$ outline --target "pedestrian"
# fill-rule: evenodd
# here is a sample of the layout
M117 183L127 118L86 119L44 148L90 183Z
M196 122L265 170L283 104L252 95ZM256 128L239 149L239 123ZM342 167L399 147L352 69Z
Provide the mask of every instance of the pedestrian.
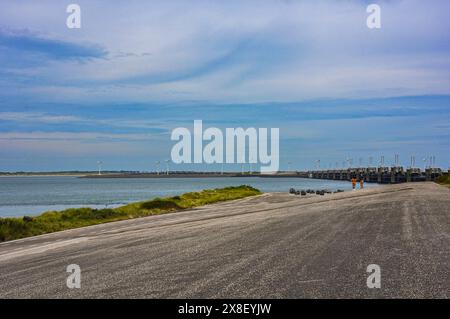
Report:
M352 183L352 187L354 191L356 188L356 183L357 181L355 177L352 177L351 181Z
M363 189L364 187L364 179L362 176L360 179L360 189Z

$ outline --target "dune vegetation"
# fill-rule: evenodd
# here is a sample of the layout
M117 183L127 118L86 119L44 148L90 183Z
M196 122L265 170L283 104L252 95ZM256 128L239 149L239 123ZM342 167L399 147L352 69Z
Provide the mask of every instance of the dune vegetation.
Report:
M442 176L437 179L437 181L439 184L446 185L450 187L450 175L448 174L446 174Z
M129 219L174 212L222 201L233 200L261 194L260 191L250 186L241 185L243 186L231 187L219 189L205 190L198 192L191 192L178 196L162 198L157 198L147 201L133 203L110 209L74 208L61 211L54 211L46 212L38 216L31 217L27 216L20 218L0 218L0 242L75 228Z

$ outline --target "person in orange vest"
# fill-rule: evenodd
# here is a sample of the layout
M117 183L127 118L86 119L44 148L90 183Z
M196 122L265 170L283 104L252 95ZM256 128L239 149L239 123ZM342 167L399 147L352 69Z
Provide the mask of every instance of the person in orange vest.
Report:
M352 183L352 187L354 191L356 187L356 183L357 181L355 177L352 177L351 181Z
M360 189L363 189L364 187L364 179L362 176L360 179Z

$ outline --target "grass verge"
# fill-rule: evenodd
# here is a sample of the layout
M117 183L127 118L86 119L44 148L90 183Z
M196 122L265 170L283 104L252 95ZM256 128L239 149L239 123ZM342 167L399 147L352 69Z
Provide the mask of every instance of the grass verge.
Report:
M444 175L440 177L436 180L436 182L442 185L444 185L450 187L450 176L449 174L445 174L447 175Z
M47 212L35 217L11 218L0 218L0 242L70 229L116 221L168 213L222 201L238 199L261 194L260 191L250 186L243 185L236 187L230 187L219 189L206 190L188 193L178 196L163 198L157 198L147 201L133 203L112 209L75 208L62 211L53 211Z

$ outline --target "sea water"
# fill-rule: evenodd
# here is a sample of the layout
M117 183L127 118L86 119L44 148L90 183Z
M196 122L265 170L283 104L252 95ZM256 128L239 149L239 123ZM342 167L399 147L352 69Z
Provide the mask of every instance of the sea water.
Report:
M288 192L291 187L298 189L326 189L335 190L340 189L351 190L351 183L346 181L319 180L315 179L296 178L238 177L197 178L80 178L73 176L1 176L0 181L0 217L34 215L47 211L61 210L73 207L89 207L96 208L115 207L136 201L148 200L157 197L171 196L204 189L221 188L229 186L250 185L264 192ZM365 187L373 187L377 184L366 184Z

